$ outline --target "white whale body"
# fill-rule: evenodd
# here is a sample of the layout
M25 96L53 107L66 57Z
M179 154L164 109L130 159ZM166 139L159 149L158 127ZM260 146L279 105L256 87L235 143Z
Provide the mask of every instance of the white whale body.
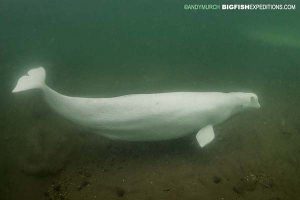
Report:
M89 129L92 131L109 138L132 141L147 141L164 140L178 138L194 132L199 145L203 147L212 141L215 137L213 129L213 126L222 122L237 113L250 108L260 108L257 96L252 93L243 93L237 92L231 93L209 92L179 92L148 94L135 94L122 96L111 98L91 98L71 97L60 94L49 87L45 84L46 74L44 68L40 67L28 71L28 75L22 76L18 81L16 86L12 92L14 93L36 88L42 91L47 102L55 111L73 122Z

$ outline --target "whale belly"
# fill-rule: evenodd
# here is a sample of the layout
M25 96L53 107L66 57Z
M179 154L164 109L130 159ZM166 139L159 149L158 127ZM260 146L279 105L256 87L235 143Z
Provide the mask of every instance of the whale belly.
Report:
M128 124L126 127L112 126L108 128L104 128L94 129L96 133L108 137L112 139L118 139L132 141L146 141L165 140L178 138L194 132L201 128L203 123L199 120L192 122L193 121L187 122L179 118L177 119L167 120L159 118L159 119L151 121L151 124L146 124L147 120L146 117L145 123L141 122L127 122Z
M99 134L109 138L112 139L124 140L129 141L157 141L173 139L177 138L182 137L192 132L185 129L186 130L178 130L177 126L176 129L171 129L171 128L167 130L159 129L149 130L145 129L141 130L122 131L104 130L100 130L95 132Z
M90 129L99 134L113 139L117 139L133 141L143 141L164 140L182 137L190 133L198 131L199 129L208 124L212 117L215 107L211 100L204 95L197 95L197 93L185 93L184 95L181 93L168 93L162 94L130 95L112 99L106 102L102 101L98 108L94 105L92 110L79 122Z

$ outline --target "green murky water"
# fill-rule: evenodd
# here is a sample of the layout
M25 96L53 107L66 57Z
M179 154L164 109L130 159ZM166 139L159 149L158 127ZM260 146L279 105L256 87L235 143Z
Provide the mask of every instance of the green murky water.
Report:
M183 9L184 1L94 1L64 0L60 1L36 0L25 1L11 0L1 0L0 5L0 58L1 96L0 145L1 179L0 199L119 199L269 199L296 199L299 195L300 158L299 154L300 128L299 122L300 116L300 66L300 40L299 11L188 11ZM58 116L49 109L37 91L32 91L16 95L10 94L18 77L29 69L40 64L46 68L48 85L64 94L75 96L89 96L106 97L136 93L183 91L249 91L257 93L263 108L258 111L243 113L216 127L217 140L206 149L202 150L197 147L193 137L168 142L150 143L136 143L114 142L84 131Z

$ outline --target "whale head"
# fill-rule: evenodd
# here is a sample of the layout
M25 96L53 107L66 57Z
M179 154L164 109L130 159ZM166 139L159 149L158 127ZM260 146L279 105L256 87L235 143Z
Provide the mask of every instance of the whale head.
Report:
M237 98L239 103L243 108L244 109L252 108L256 108L257 109L261 107L259 102L258 99L257 95L253 93L251 93L235 92L231 94L235 95L233 96Z

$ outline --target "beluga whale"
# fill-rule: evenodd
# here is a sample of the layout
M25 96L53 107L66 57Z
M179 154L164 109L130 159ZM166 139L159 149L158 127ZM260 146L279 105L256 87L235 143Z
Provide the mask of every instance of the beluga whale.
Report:
M22 76L17 82L16 86L12 92L15 93L32 89L37 89L41 90L46 101L53 110L69 120L91 131L114 140L141 141L156 141L173 139L182 137L192 133L196 135L196 139L200 147L204 147L215 139L214 126L223 122L233 115L242 111L254 108L260 108L257 95L253 93L233 92L226 93L220 92L175 92L163 93L141 94L133 94L108 98L96 98L72 97L63 95L53 90L45 84L46 74L44 67L38 67L28 71L27 75Z

